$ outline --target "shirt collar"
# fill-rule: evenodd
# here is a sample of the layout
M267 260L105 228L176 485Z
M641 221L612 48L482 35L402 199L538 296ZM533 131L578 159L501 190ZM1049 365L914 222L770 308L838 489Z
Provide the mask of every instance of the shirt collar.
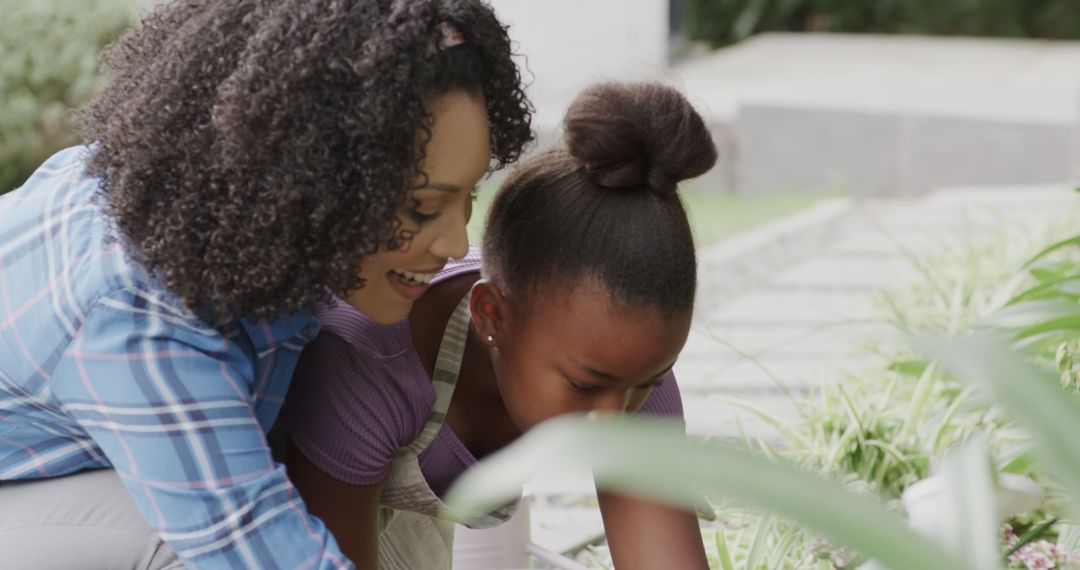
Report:
M239 318L239 323L259 355L289 343L297 344L296 348L301 348L315 337L319 331L319 322L310 311L300 311L289 315L283 315L274 321L262 320L253 322L247 319Z

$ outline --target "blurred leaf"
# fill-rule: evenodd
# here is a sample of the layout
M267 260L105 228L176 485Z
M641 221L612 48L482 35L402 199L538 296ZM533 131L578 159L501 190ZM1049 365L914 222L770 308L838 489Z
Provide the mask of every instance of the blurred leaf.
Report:
M1080 278L1075 275L1070 275L1055 278L1048 280L1017 295L1008 301L1007 305L1013 305L1025 301L1046 299L1056 297L1061 297L1075 301L1080 298Z
M1059 519L1053 518L1033 527L1019 537L1016 544L1006 552L1006 558L1023 548L1025 546L1035 541L1043 538L1050 534L1052 527Z
M724 533L723 529L717 529L715 539L718 556L722 570L734 570L734 565L730 554L726 537Z
M1010 329L1020 329L1039 325L1065 316L1080 315L1080 303L1057 299L1051 300L1028 301L1005 307L998 311L977 321L974 325L984 327L988 326Z
M1076 314L1048 320L1044 322L1025 328L1016 333L1014 337L1017 341L1049 333L1067 331L1069 332L1080 333L1080 314Z
M1028 267L1040 259L1052 253L1069 246L1080 245L1080 234L1057 242L1046 247L1026 262L1024 267Z
M744 451L688 439L679 425L639 418L591 422L565 416L548 422L528 432L513 444L464 473L446 497L452 511L468 516L485 511L518 495L521 487L537 470L574 465L591 465L599 486L615 491L644 496L692 509L700 492L776 512L826 534L868 556L873 556L894 570L956 570L970 567L907 528L902 521L870 497L852 494L842 486L784 464L773 463Z
M759 520L749 551L746 564L746 568L758 568L760 559L765 542L768 536L772 521L772 515L766 515Z
M910 359L894 362L889 365L887 369L893 371L909 376L918 378L923 375L929 364L925 359Z
M1060 389L1056 375L1039 369L1028 363L999 336L983 333L957 337L928 336L917 339L915 343L921 352L935 358L946 369L958 378L976 385L992 394L997 404L1032 434L1033 448L1042 465L1068 489L1080 489L1080 441L1076 436L1080 431L1080 402L1075 393ZM1080 513L1080 494L1074 493L1070 496L1073 513Z
M945 510L952 512L956 518L951 525L943 525L955 534L946 540L946 546L951 545L954 553L959 555L973 567L987 570L1001 567L997 542L997 530L998 524L989 459L989 449L985 439L979 436L951 454L943 464L942 475L946 480L949 491L944 499L949 503Z
M999 471L1007 473L1020 474L1027 474L1036 464L1035 457L1030 452L1031 446L1030 442L1025 444L1014 446L999 455Z

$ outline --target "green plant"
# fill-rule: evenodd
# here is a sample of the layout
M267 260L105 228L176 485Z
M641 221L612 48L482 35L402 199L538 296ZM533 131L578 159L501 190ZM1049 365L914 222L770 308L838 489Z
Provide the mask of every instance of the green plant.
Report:
M755 33L771 31L820 31L866 33L893 33L1048 38L1080 38L1080 20L1076 16L1076 6L1071 0L879 0L872 2L861 0L690 0L688 7L688 28L692 38L720 45L739 41Z
M131 22L136 12L135 0L0 0L0 11L4 16L0 29L0 194L20 184L39 163L54 151L77 142L70 120L70 111L88 101L101 86L103 79L98 70L98 53L101 47L119 35Z

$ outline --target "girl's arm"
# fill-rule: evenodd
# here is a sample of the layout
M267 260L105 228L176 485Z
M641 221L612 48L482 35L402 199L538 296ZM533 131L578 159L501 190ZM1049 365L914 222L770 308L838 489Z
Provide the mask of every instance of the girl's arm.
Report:
M697 520L695 513L639 498L600 491L598 495L601 511L613 561L616 570L649 570L659 568L677 568L683 570L708 570L708 564Z
M379 499L385 479L372 485L354 485L343 482L325 473L305 456L290 440L288 452L288 475L298 490L310 513L320 518L335 537L343 553L359 568L378 568Z
M600 491L599 496L601 511L616 570L652 569L656 568L707 569L708 565L698 524L696 513L633 497ZM683 418L682 402L674 372L669 374L662 384L652 391L639 414L676 419Z

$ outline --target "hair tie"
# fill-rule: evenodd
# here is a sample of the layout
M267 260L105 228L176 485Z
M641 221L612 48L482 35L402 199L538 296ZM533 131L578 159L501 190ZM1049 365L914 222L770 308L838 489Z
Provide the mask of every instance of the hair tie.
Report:
M438 46L439 51L447 49L466 43L466 38L452 23L443 21L438 26L440 34L440 38Z

